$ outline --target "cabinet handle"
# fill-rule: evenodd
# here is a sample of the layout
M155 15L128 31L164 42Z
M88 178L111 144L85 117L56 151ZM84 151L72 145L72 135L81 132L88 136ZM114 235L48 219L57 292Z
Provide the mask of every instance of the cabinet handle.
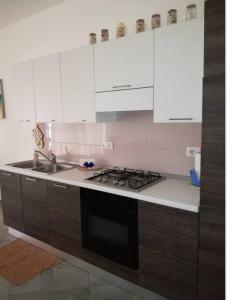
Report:
M62 185L58 184L54 184L54 186L59 188L66 189L67 189L67 186Z
M30 181L37 182L38 180L33 178L27 177L26 176L25 180Z
M9 173L7 173L3 172L2 175L7 176L13 176L13 174Z
M132 86L130 85L121 85L117 86L113 86L112 88L116 89L119 88L129 88Z
M170 118L168 119L172 121L177 120L193 120L193 118Z

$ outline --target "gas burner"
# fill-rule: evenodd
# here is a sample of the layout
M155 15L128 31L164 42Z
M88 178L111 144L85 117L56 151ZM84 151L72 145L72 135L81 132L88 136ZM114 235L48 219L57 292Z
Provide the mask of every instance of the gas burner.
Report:
M99 172L101 173L96 173L91 177L86 180L91 182L95 182L98 184L105 184L105 186L113 187L122 189L131 191L130 190L138 192L148 187L153 184L158 182L164 179L159 173L155 173L150 171L137 170L124 168L114 167L113 169L109 169Z

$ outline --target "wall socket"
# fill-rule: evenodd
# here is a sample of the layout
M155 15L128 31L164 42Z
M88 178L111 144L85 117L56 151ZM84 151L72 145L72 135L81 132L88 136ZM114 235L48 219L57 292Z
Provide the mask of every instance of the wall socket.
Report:
M113 150L114 148L114 143L110 141L106 141L105 143L104 141L104 149L109 150Z
M189 157L195 157L195 153L200 152L200 147L186 147L186 156Z

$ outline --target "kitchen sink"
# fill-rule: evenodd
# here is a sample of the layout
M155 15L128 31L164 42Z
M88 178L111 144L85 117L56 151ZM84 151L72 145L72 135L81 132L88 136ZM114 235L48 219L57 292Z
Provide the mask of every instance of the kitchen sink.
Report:
M35 168L33 165L33 161L31 160L28 161L18 162L17 163L9 164L9 166L13 166L14 167L23 169L27 169L38 172L49 174L57 173L57 172L69 170L75 168L79 166L67 163L62 163L52 164L47 161L40 161L38 165Z
M74 167L70 165L60 164L52 165L54 164L45 164L47 165L42 165L31 169L34 171L50 174L62 171L68 170L73 168Z

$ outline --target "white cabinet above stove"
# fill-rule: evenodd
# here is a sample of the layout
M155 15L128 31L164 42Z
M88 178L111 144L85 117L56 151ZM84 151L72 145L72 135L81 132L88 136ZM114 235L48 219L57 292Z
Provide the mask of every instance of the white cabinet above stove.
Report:
M116 39L96 45L94 46L95 68L95 72L96 92L100 92L139 88L154 86L153 85L153 30L122 38Z
M106 92L96 93L96 112L107 112L130 111L153 110L153 87L147 87L149 88L135 89L118 91L110 92Z

